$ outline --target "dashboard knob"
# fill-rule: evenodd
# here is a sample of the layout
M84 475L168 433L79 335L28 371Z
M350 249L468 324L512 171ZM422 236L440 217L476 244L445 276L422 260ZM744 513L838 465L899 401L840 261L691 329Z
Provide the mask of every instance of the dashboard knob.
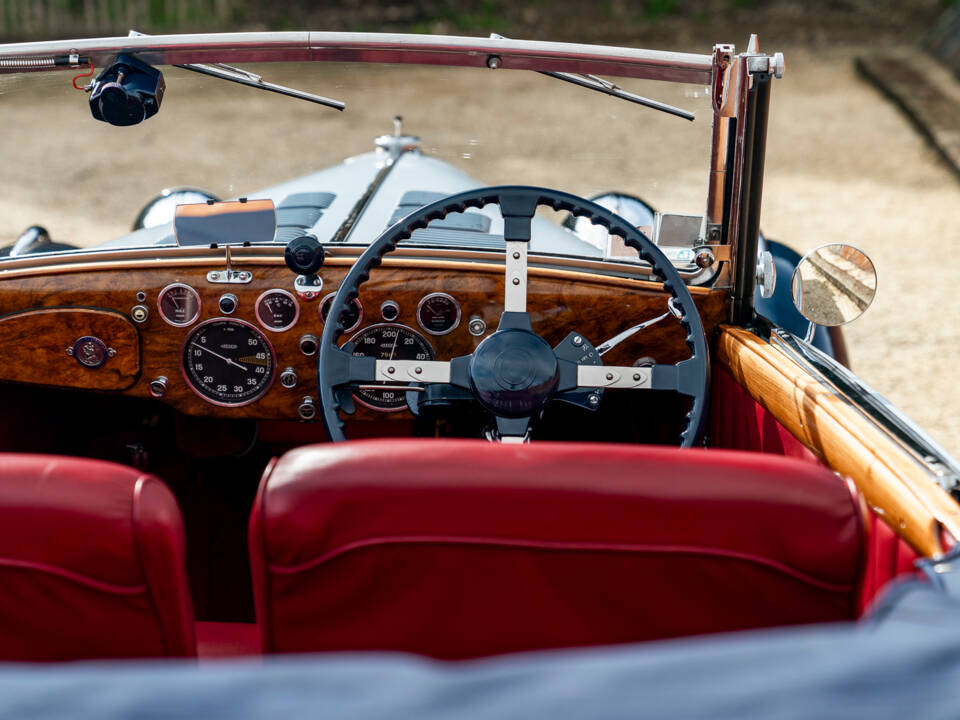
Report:
M219 306L221 313L228 315L233 313L237 309L238 303L238 299L236 295L232 293L226 293L219 298Z
M316 336L311 334L305 334L300 337L299 342L300 349L303 354L307 356L312 356L317 352L318 346L318 340Z
M323 265L325 255L322 245L314 236L304 235L289 242L285 249L284 257L287 267L293 272L299 275L314 275Z
M289 389L295 387L298 381L298 377L294 368L292 367L288 367L280 374L280 381L282 386Z
M168 381L166 376L160 376L150 382L149 389L151 396L158 398L163 397L167 391Z
M305 421L313 420L315 418L317 410L314 399L310 396L304 396L298 408L299 417Z

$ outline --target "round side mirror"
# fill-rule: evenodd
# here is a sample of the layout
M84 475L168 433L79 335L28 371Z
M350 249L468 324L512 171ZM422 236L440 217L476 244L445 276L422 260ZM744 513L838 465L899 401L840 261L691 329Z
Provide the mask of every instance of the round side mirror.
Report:
M799 312L809 321L817 325L832 327L848 323L860 317L872 302L876 293L877 277L873 263L867 255L853 246L842 244L830 244L812 250L802 258L793 274L792 285L793 301Z

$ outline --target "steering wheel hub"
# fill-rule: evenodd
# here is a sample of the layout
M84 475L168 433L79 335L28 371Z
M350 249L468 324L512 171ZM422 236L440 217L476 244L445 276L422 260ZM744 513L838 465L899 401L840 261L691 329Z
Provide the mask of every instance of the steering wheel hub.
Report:
M470 379L477 398L482 405L492 412L507 417L525 417L538 410L547 402L555 389L559 379L558 359L549 344L530 331L518 329L499 330L484 340L477 348L470 362Z

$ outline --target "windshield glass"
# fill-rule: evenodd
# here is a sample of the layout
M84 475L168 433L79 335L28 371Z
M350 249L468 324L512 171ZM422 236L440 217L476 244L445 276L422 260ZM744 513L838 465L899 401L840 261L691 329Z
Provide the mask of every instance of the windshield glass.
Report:
M375 137L394 134L394 116L402 116L402 134L420 137L420 164L410 164L417 152L405 156L406 170L381 188L384 196L363 210L375 216L358 225L345 241L366 244L401 215L437 198L471 187L500 184L544 185L587 197L611 190L638 196L658 210L702 215L706 202L711 118L709 95L704 87L647 81L617 81L626 90L692 111L697 120L687 121L529 71L320 63L298 64L243 65L271 81L345 102L345 112L165 66L166 90L159 113L138 125L117 128L92 118L86 94L71 87L72 72L0 75L0 112L6 137L0 195L0 246L9 246L28 226L43 225L53 242L84 248L175 244L172 228L130 233L145 204L166 188L198 188L222 200L240 197L271 198L279 209L276 242L286 242L295 231L283 232L284 221L292 218L328 243L374 180L384 157L373 154Z

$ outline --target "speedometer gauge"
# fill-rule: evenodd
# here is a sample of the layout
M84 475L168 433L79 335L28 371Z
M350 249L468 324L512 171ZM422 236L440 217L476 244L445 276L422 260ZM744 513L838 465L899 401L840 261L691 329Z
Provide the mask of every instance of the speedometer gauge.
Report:
M351 338L350 342L354 343L353 355L388 360L435 360L435 354L428 340L415 330L399 324L377 324L365 328ZM364 406L386 412L394 412L406 409L406 393L403 388L391 386L386 382L387 387L374 389L371 385L355 391L354 398Z
M267 329L274 332L282 332L293 326L299 318L299 306L293 294L283 289L273 289L265 292L257 299L255 306L255 314L259 322Z
M269 389L274 379L275 359L273 348L267 338L250 323L236 319L216 318L201 323L188 335L182 350L181 361L183 376L192 390L212 404L231 407L247 405L261 398Z

